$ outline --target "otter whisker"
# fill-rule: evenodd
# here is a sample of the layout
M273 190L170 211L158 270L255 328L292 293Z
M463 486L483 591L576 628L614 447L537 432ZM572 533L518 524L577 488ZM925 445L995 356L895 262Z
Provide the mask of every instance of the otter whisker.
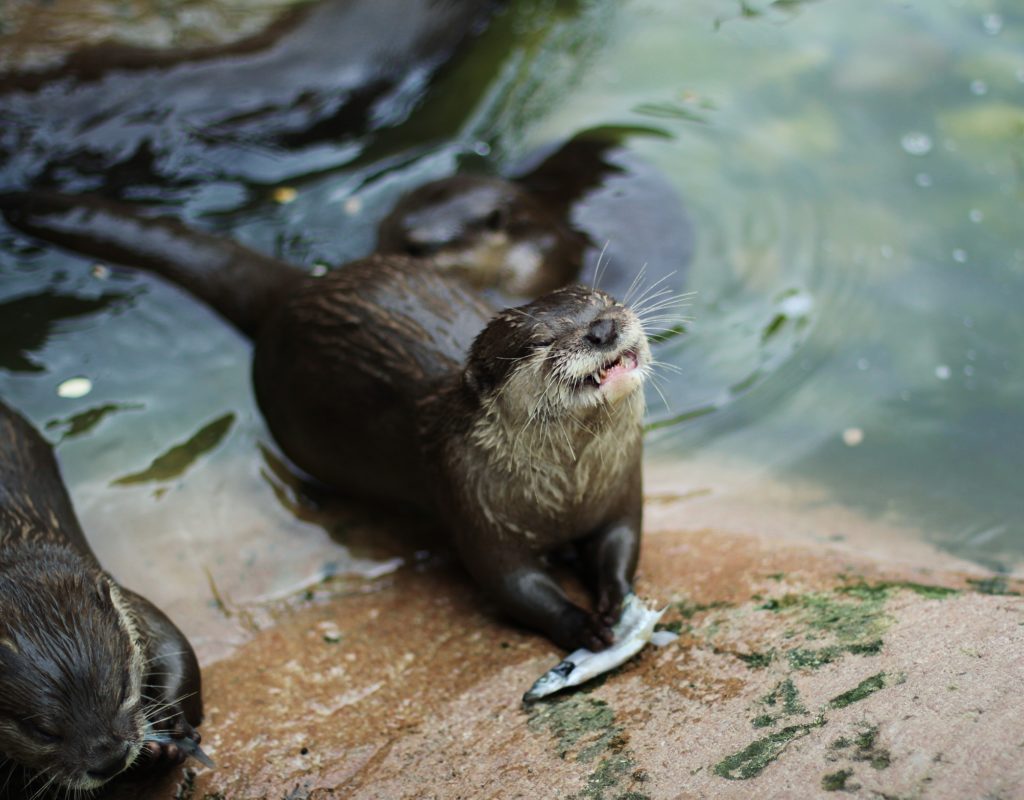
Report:
M659 385L659 378L652 374L651 376L651 385L659 395L666 408L666 410L671 411L671 406Z
M649 316L654 313L671 308L684 308L692 305L690 301L691 296L676 294L667 289L662 293L656 294L646 300L645 305L636 307L633 312L642 319Z
M644 309L657 302L670 298L674 301L688 301L693 299L697 295L697 291L679 292L672 287L667 285L657 288L657 283L648 288L644 293L642 297L637 299L631 306L635 313L641 313ZM666 275L659 279L658 284L670 276Z
M189 650L183 649L181 650L175 651L168 653L159 653L148 659L144 659L142 663L144 667L158 660L162 660L173 657L190 653L193 651Z
M675 275L675 271L667 273L657 280L650 284L636 300L631 302L631 308L638 309L642 309L645 302L648 302L652 293L656 291L660 285Z
M650 363L651 367L658 367L663 368L678 374L683 374L683 370L676 365L666 362L652 359Z
M599 254L595 264L594 273L591 286L596 289L599 288L599 284L601 277L603 277L602 261L606 254L608 248L610 244L610 240L607 238ZM605 270L608 262L605 262L604 266Z
M646 275L647 264L645 261L635 275L633 280L623 296L622 301L624 305L631 306L631 299L635 291L641 286Z

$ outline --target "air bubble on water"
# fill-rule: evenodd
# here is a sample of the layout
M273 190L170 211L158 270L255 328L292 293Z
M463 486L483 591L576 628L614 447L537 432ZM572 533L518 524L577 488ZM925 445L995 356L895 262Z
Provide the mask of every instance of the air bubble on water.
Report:
M901 139L901 145L905 152L912 155L919 156L923 156L931 151L933 144L930 136L922 132L913 131L905 134Z
M967 260L967 253L963 249L957 248L952 251L952 256L954 260L959 263L965 263Z
M92 381L84 377L78 376L66 380L57 386L57 392L59 397L73 399L82 397L90 393L93 387Z
M976 370L973 366L968 364L964 366L963 370L963 374L968 377L972 376Z
M935 376L940 380L948 380L951 376L951 370L949 366L944 364L940 364L935 367Z
M860 358L857 362L857 368L862 371L868 370L870 366L870 362L865 358Z
M481 141L477 141L473 146L473 151L478 155L482 157L488 156L491 152L491 146L487 142Z
M842 433L842 439L845 444L850 447L855 447L862 443L864 439L864 433L862 429L854 427L845 429Z
M880 255L885 259L889 259L893 257L894 252L893 248L889 245L881 245L880 250Z
M918 186L924 188L931 187L933 182L931 176L927 173L918 173L915 177L915 181Z
M346 214L353 216L358 214L362 211L363 205L363 201L359 196L353 195L344 201L343 208Z
M984 218L983 212L979 209L970 209L968 216L971 222L976 223L980 223Z
M102 263L94 263L91 268L90 272L93 277L99 280L106 280L111 276L111 271L109 267Z
M802 292L787 296L779 305L779 311L788 317L793 318L803 317L807 315L813 306L813 300L810 294Z
M311 274L315 277L321 277L327 274L328 270L328 266L321 263L317 263L312 266L311 270Z
M971 93L977 96L982 96L988 93L988 87L986 81L979 79L971 81L970 88Z
M990 35L998 35L1001 31L1003 27L1003 19L1000 14L992 13L982 15L982 25L986 33Z

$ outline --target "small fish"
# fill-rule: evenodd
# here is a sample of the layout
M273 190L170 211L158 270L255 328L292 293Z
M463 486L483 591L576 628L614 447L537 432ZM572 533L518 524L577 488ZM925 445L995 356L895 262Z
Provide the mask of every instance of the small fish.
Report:
M654 632L654 627L666 609L658 611L647 608L635 594L630 593L624 601L622 616L613 628L614 642L609 648L595 653L586 649L576 650L565 659L538 679L523 697L523 702L528 703L566 688L579 685L628 661L650 641L660 646L674 640L678 636L667 632Z
M179 738L173 737L165 733L152 733L145 738L149 741L153 741L162 744L175 744L188 756L194 758L207 768L215 768L215 763L202 749L198 742L189 738Z

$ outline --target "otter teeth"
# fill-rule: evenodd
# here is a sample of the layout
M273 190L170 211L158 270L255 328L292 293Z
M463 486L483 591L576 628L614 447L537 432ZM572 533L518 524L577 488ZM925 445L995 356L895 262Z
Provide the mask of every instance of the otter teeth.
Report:
M617 367L628 371L636 368L638 362L635 354L631 351L627 351L585 377L584 382L595 387L600 387L607 377L609 371Z

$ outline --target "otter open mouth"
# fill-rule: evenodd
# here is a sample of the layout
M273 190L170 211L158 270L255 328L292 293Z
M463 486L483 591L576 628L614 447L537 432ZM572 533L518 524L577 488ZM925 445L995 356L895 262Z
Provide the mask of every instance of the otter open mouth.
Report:
M613 359L605 363L598 369L586 376L583 381L583 385L595 388L599 388L610 380L618 376L631 372L637 368L638 362L636 351L632 349L628 349Z

